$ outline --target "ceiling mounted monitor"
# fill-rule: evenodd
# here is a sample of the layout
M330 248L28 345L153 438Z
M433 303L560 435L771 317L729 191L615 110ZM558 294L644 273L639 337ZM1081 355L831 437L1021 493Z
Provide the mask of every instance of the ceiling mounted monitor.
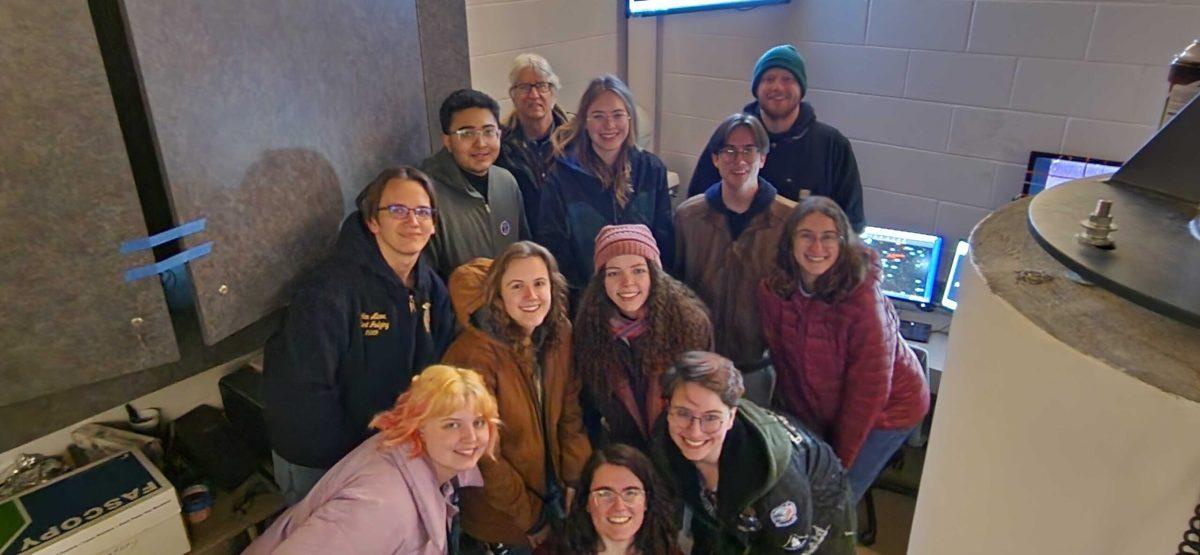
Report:
M771 4L786 4L791 0L627 0L627 16L655 16L675 13L732 8L742 9Z

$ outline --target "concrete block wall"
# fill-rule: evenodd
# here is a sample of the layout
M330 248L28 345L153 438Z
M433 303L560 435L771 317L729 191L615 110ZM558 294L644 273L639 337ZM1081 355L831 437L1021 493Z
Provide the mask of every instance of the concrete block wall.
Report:
M748 82L754 62L767 47L784 42L796 43L808 60L809 100L821 119L836 126L853 141L865 189L866 215L871 224L941 234L952 242L965 237L981 218L1019 193L1030 149L1125 160L1154 133L1165 96L1167 67L1174 54L1200 35L1200 0L1084 1L1043 2L942 0L795 0L788 5L666 16L663 21L660 157L687 182L703 144L719 120L752 100Z
M537 52L548 59L564 85L557 100L567 111L574 112L586 84L596 75L618 72L618 27L624 14L617 0L466 0L467 20L472 86L496 98L501 104L503 117L513 109L508 93L508 70L514 57L521 52Z

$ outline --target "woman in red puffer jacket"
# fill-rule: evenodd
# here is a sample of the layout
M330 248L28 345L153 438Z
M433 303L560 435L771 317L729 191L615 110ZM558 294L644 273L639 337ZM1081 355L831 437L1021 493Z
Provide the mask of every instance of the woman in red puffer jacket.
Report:
M831 199L813 196L801 202L788 217L778 250L775 271L761 283L758 293L765 334L777 376L775 400L830 443L847 469L856 503L916 426L920 425L929 408L930 394L920 363L899 334L897 313L880 291L881 272L875 253L861 243L843 211Z

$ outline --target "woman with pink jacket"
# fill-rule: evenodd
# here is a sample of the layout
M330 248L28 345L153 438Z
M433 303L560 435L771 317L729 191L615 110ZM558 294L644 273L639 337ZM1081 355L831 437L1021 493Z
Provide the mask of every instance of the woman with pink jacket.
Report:
M496 401L475 371L436 364L425 369L389 411L378 414L369 425L379 431L331 468L302 501L287 510L243 553L248 554L386 553L395 554L444 554L455 537L450 532L457 511L455 488L483 485L476 464L485 453L494 457L499 420Z
M915 426L919 425L930 407L930 393L920 363L899 334L897 313L880 291L881 271L873 251L861 243L844 212L830 198L815 196L801 201L786 221L777 254L775 271L762 283L758 292L764 331L777 375L775 400L833 447L847 471L856 504Z

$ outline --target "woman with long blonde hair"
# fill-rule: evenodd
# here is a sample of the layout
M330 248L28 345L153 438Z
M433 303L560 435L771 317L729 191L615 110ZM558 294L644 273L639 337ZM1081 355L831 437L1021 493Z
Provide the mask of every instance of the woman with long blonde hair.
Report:
M661 249L664 267L672 267L674 241L665 166L658 157L636 147L636 107L628 87L617 76L605 75L592 80L581 98L576 117L554 131L553 140L556 162L542 195L536 238L552 252L558 260L573 292L578 293L593 276L592 257L595 237L602 226L620 224L642 224L649 227Z
M459 486L478 486L483 483L476 465L485 454L493 458L499 437L497 401L475 371L444 365L432 365L414 378L411 387L398 398L393 408L374 417L370 426L378 431L330 469L303 499L284 513L244 553L252 555L271 553L380 553L443 554L456 538L450 534L455 492Z
M453 306L462 332L448 349L443 361L477 369L499 402L499 414L506 424L500 435L500 455L494 460L480 461L485 487L473 488L463 492L463 531L495 553L525 553L545 540L562 521L591 448L583 428L579 399L580 383L571 371L571 325L567 316L567 296L565 283L550 252L534 242L522 241L510 245L493 261L481 257L459 267L451 276L449 284Z

